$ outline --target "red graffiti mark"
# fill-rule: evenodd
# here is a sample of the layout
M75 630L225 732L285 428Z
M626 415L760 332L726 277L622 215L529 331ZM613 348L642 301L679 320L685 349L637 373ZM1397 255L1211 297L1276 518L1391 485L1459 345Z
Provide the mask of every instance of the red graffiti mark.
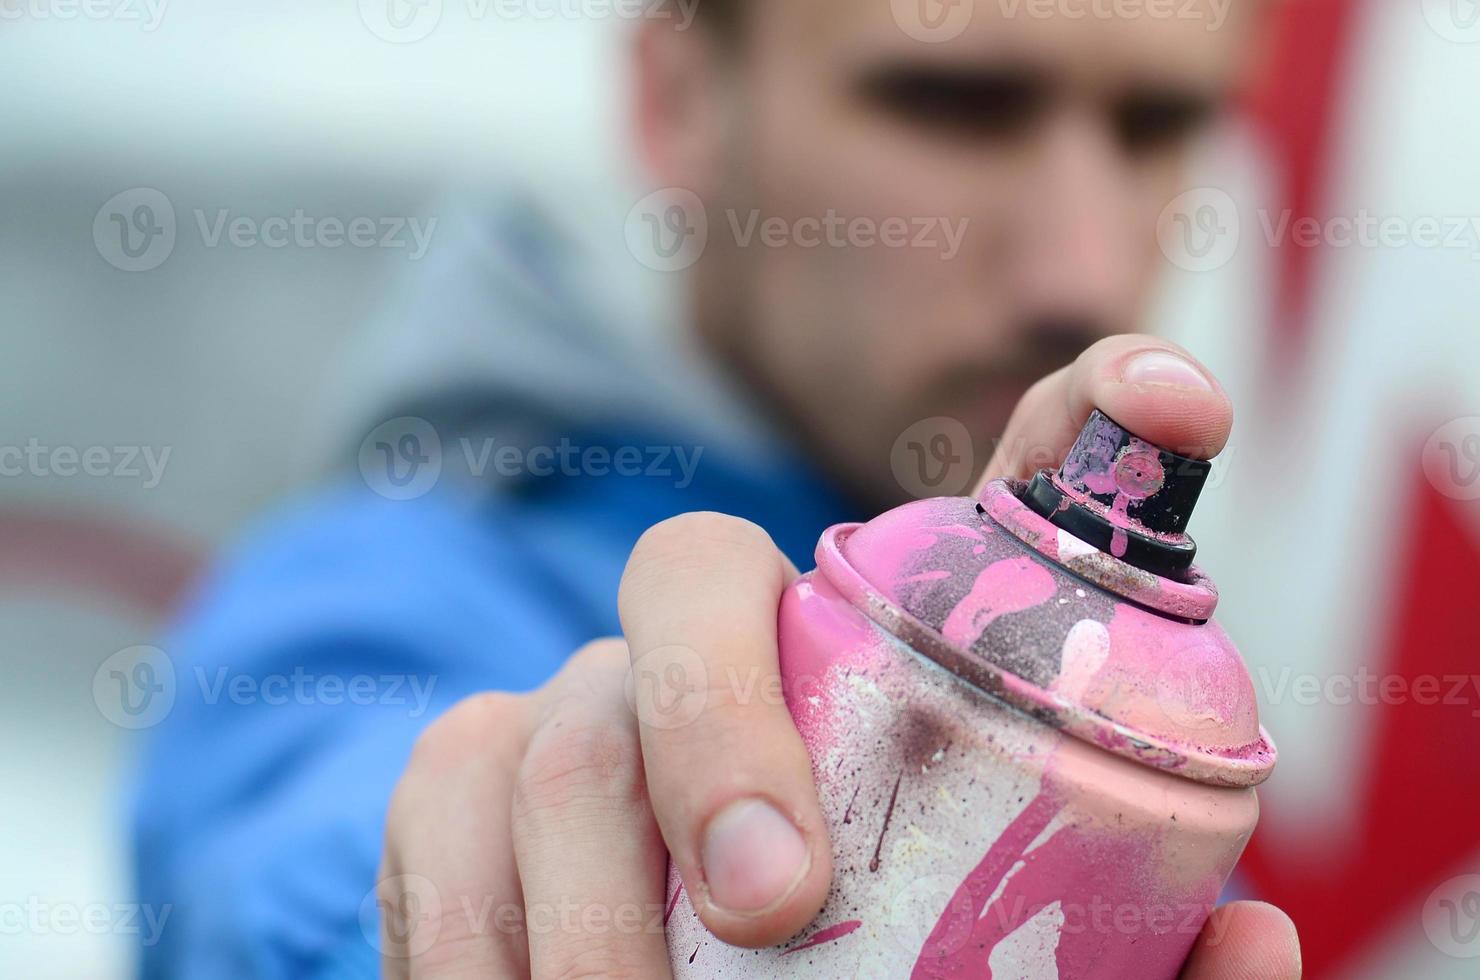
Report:
M201 565L200 550L175 540L167 532L142 528L143 521L131 520L125 523L109 517L64 512L38 507L10 505L0 511L0 541L6 542L0 552L0 586L8 590L53 590L102 597L153 616L167 615Z
M1418 911L1430 889L1448 876L1470 871L1480 838L1480 752L1434 751L1430 747L1474 745L1476 729L1475 702L1468 694L1452 698L1441 688L1434 703L1407 698L1367 708L1366 757L1353 768L1364 775L1350 802L1358 820L1348 843L1339 854L1312 858L1326 849L1304 847L1307 832L1291 832L1296 816L1271 807L1266 817L1285 822L1285 835L1256 835L1241 866L1261 897L1283 906L1300 929L1307 978L1345 976L1364 949ZM1475 618L1475 583L1480 581L1480 551L1462 506L1439 495L1418 473L1412 513L1394 525L1407 531L1391 565L1394 616L1372 651L1375 670L1401 679L1414 691L1419 678L1468 678L1475 673L1475 652L1480 635Z
M1340 113L1344 108L1354 39L1369 0L1307 0L1276 5L1270 10L1272 26L1267 69L1260 73L1261 84L1249 100L1255 118L1268 135L1276 159L1281 198L1295 221L1313 217L1323 222L1330 216L1328 188L1334 154L1338 147ZM1328 250L1298 246L1290 240L1278 247L1276 306L1271 367L1283 377L1292 377L1304 362L1311 326L1315 276ZM1273 384L1264 389L1271 394L1298 390L1297 385Z
M849 920L821 930L805 942L798 946L782 954L783 956L792 954L845 937L858 929L862 924L861 920Z
M684 890L681 882L676 889L668 905L663 918L663 925L666 927Z

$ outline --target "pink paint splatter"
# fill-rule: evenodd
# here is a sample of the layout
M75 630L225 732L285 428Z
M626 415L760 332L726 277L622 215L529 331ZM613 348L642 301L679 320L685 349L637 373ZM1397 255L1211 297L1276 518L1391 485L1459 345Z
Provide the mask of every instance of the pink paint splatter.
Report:
M1046 602L1057 593L1053 575L1040 564L1025 555L1000 561L986 567L978 576L970 592L951 612L942 627L942 634L950 642L967 650L992 622L1004 615L1024 611Z
M1076 703L1082 703L1110 654L1111 640L1109 632L1103 624L1092 619L1078 621L1070 630L1063 644L1060 674L1049 684L1051 690Z

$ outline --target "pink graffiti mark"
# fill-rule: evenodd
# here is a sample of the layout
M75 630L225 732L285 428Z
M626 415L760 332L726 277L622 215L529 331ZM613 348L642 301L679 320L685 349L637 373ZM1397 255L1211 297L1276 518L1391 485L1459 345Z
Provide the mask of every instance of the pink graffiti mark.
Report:
M984 857L959 886L923 945L911 975L911 980L978 980L990 977L987 961L991 949L1003 936L989 941L987 936L977 934L983 931L983 914L988 902L1008 872L1064 805L1061 800L1040 792L992 845Z
M668 905L663 918L663 925L666 927L675 909L680 897L683 893L684 888L681 882L676 889L673 896Z
M856 931L862 924L861 920L849 920L821 930L805 942L798 946L782 954L783 956L792 954L842 938Z
M1137 872L1148 867L1158 844L1142 835L1094 833L1072 827L1062 828L1036 847L1031 847L1062 809L1063 800L1043 792L1026 807L957 890L920 951L911 980L991 980L990 955L1005 939L1056 902L1064 917L1054 950L1056 975L1064 977L1122 976L1133 963L1136 976L1175 976L1195 936L1184 920L1189 911L1209 907L1217 894L1217 882L1187 895L1188 902L1175 905L1179 914L1155 925L1139 922L1122 936L1105 919L1106 911L1141 910L1145 896L1136 883ZM988 902L1000 887L1002 893L989 906Z
M1046 602L1055 595L1057 588L1054 578L1046 568L1026 555L995 562L981 571L968 595L957 604L945 621L941 631L946 640L960 647L969 648L989 625L1001 616L1026 610Z

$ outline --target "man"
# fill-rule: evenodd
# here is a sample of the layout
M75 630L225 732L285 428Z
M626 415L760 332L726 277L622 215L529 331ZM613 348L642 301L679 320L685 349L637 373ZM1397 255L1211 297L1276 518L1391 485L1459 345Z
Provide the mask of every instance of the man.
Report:
M662 929L536 927L538 911L660 907L671 853L707 926L728 943L761 946L794 936L821 907L830 882L829 850L804 749L783 707L759 698L717 704L678 736L638 728L623 691L631 659L665 646L692 649L713 676L774 676L776 602L826 524L906 499L890 455L901 434L927 419L954 418L979 436L1002 434L982 476L1023 475L1062 456L1094 405L1151 441L1209 457L1227 441L1232 411L1216 381L1185 352L1131 331L1155 274L1156 218L1175 193L1188 149L1236 84L1255 15L1211 0L1162 16L1116 12L1114 4L962 4L937 10L854 0L714 0L687 31L678 19L648 19L635 35L635 143L652 178L690 204L676 230L708 225L707 244L683 277L693 359L613 342L600 298L574 284L570 256L509 215L495 223L520 249L475 248L478 304L455 302L452 313L488 330L501 380L418 405L414 431L379 430L366 442L365 486L340 488L282 519L221 571L192 611L172 648L206 684L184 691L157 738L141 794L138 834L141 899L176 909L161 944L145 952L145 976L368 976L381 965L393 976L664 976ZM1299 953L1289 921L1271 907L1243 903L1218 912L1187 966L1191 977L1297 977ZM412 500L394 500L427 455L428 436L468 448L465 473ZM310 695L268 703L266 679L295 678ZM478 445L519 473L491 486ZM883 242L890 221L911 228L908 245ZM941 464L971 456L948 439ZM236 679L262 696L232 698Z

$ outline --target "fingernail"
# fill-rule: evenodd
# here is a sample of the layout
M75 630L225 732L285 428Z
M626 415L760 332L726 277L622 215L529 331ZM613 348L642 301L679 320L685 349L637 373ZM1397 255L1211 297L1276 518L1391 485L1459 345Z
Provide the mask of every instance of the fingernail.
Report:
M799 884L810 866L810 854L804 839L793 823L764 800L750 799L731 804L711 820L704 840L701 855L711 903L727 911L742 914L755 914L769 910L787 898Z
M1166 351L1149 351L1137 355L1128 362L1123 373L1123 381L1134 384L1157 384L1197 390L1212 391L1214 387L1206 374L1187 359Z

